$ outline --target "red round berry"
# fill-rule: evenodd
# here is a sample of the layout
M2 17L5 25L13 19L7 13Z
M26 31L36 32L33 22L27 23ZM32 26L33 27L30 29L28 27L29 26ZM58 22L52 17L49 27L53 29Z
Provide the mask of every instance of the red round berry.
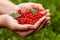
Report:
M43 15L40 10L36 10L36 14L35 11L33 14L32 11L27 11L23 13L21 10L18 10L18 13L23 15L21 15L21 16L17 18L17 20L19 23L20 24L33 24L34 25ZM34 13L35 13L35 14L34 15Z

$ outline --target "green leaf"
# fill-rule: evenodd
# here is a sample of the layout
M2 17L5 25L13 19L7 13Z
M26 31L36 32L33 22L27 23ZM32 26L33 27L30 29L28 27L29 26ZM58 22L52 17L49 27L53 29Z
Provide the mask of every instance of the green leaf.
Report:
M36 15L34 14L36 14L36 10L32 10L32 14Z
M14 36L13 38L12 36L12 40L16 40L18 39Z
M13 13L9 15L13 17L15 18L17 18L22 15L17 13Z

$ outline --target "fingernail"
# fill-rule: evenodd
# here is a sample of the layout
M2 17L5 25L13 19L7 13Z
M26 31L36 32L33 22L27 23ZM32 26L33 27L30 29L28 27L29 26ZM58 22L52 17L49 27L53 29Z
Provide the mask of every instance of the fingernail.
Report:
M34 29L34 27L32 26L28 27L31 29Z
M47 12L49 12L49 9L47 9Z
M41 13L42 14L44 14L43 10Z
M46 15L43 17L46 18Z

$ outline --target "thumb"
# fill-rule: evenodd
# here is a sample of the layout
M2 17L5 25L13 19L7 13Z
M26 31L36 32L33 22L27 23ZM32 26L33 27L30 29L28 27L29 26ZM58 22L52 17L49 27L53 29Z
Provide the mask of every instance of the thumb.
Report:
M30 30L28 29L33 30L34 29L33 25L27 24L22 25L20 24L15 24L14 30Z
M43 4L32 3L32 7L36 9L43 10L45 10L42 5Z
M36 28L46 19L46 16L44 16L36 22L34 26L36 30Z

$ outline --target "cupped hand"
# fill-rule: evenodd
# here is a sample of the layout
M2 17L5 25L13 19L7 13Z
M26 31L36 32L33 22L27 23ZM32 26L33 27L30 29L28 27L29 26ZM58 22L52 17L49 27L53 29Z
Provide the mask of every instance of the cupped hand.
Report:
M48 12L47 14L42 17L39 21L37 21L35 25L34 24L35 30L31 30L21 31L15 31L16 33L22 37L25 37L31 34L33 34L39 31L40 31L40 29L44 27L50 23L50 13ZM47 18L47 16L48 16L48 17Z
M31 3L24 3L18 4L17 9L16 7L17 10L21 9L23 12L35 9L44 10L45 10L41 4L33 3L29 2Z
M6 27L12 30L33 30L34 29L33 25L27 24L22 25L18 23L19 22L15 19L13 19L15 18L9 15L11 14L6 14L5 17L5 23Z
M25 12L26 11L36 9L38 9L42 11L42 14L45 14L38 22L37 21L33 27L35 28L35 30L31 30L21 31L15 31L16 33L22 37L25 37L31 34L33 34L37 32L43 27L50 23L50 14L49 10L45 10L41 4L31 3L21 3L23 4L19 4L17 8L18 11L19 9Z
M13 18L15 17L12 17L8 14L5 15L6 19L5 18L6 27L15 32L22 37L25 37L36 32L40 30L41 28L42 27L46 24L44 23L48 23L50 19L49 16L49 12L48 12L40 19L38 20L40 21L38 21L33 25L28 24L22 25L18 23L16 19ZM47 18L47 16L48 16L48 17Z
M7 26L7 28L9 28L10 30L14 30L17 34L20 35L21 37L25 37L25 36L32 34L38 31L41 29L41 27L42 27L50 22L50 16L49 15L51 14L44 9L41 4L36 4L36 3L22 3L16 6L15 4L11 3L10 1L3 1L3 2L6 2L5 4L4 3L2 4L2 2L0 2L1 3L0 12L2 14L3 13L3 14L6 14L5 24ZM28 10L39 9L39 10L42 10L42 13L45 14L46 13L46 15L43 17L35 25L31 25L30 24L28 25L26 24L26 25L20 25L20 24L18 24L17 20L10 16L9 16L9 14L6 13L11 13L13 10L15 12L20 9L25 12L25 11L28 11ZM46 12L47 12L47 13ZM42 23L41 22L42 22ZM32 30L33 29L33 30Z

